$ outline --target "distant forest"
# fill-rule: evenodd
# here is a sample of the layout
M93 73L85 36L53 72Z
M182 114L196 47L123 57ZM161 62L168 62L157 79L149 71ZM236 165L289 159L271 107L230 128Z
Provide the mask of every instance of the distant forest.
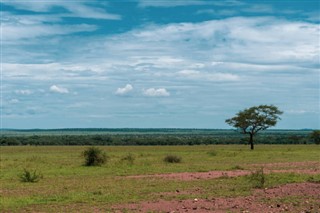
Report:
M53 145L107 145L199 145L222 144L248 144L248 136L240 133L234 130L197 129L64 129L42 130L32 129L34 130L1 130L0 146L35 145L44 145L48 146ZM310 136L313 130L266 130L266 131L259 133L255 139L255 144L313 144L314 142Z

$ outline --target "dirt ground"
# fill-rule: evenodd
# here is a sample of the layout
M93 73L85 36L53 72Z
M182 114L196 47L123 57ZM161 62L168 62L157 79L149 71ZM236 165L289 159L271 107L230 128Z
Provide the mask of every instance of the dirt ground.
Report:
M127 204L113 207L113 212L166 212L170 213L187 212L204 213L209 212L224 213L228 212L257 213L276 213L280 212L301 213L320 213L320 183L295 183L280 186L268 189L256 189L252 195L246 197L226 198L200 199L195 198L187 200L160 200L156 202L143 202L135 204ZM224 176L233 177L241 176L250 174L251 170L236 170L232 171L216 171L192 173L190 172L183 173L161 174L150 175L130 176L127 178L139 178L152 177L186 180L219 178ZM304 163L292 163L260 164L252 165L252 168L258 168L263 166L265 173L275 173L288 172L310 174L320 174L319 162L306 162ZM180 191L176 193L189 193Z

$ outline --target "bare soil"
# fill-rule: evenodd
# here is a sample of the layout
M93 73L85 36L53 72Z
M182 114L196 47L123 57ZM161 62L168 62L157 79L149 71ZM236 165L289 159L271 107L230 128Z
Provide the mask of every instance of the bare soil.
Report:
M185 181L189 180L202 179L210 179L223 177L227 176L228 177L235 177L247 175L253 171L258 168L264 168L264 171L266 174L271 173L290 173L313 174L320 174L320 162L292 162L290 163L280 163L258 164L252 164L249 166L252 170L236 170L220 171L198 172L193 172L173 173L163 174L143 175L139 175L127 176L127 178L160 178L177 179Z
M170 213L187 212L205 213L210 212L223 213L227 212L258 213L277 213L281 212L302 213L320 213L320 184L312 183L297 183L295 184L289 184L269 189L257 190L250 196L244 197L226 198L199 199L195 198L190 200L174 200L172 201L160 200L156 202L144 202L137 204L128 204L114 207L113 212L166 212Z
M320 183L295 183L280 186L268 189L256 189L252 195L244 197L226 198L197 199L197 193L192 193L196 198L187 200L165 200L166 193L162 197L165 199L153 202L144 202L133 204L118 205L113 207L113 212L166 212L170 213L185 212L205 213L210 212L223 213L227 212L258 213L277 213L281 212L300 213L320 213ZM252 170L234 170L232 171L219 171L199 172L195 173L189 172L182 173L160 174L148 175L128 176L128 178L162 178L177 179L185 181L199 179L209 179L223 177L236 177L250 174ZM259 164L251 164L249 168L254 169L263 167L265 173L279 173L286 172L310 174L320 174L320 162L293 162L291 163ZM185 194L190 192L179 191L178 194Z

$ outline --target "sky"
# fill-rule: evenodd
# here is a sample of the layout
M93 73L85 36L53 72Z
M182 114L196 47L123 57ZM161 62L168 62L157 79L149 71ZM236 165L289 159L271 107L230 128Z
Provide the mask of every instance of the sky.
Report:
M232 117L239 111L249 107L264 104L273 104L284 112L275 129L320 129L319 91L320 67L320 3L315 0L207 0L112 0L108 1L100 0L74 1L62 0L1 0L1 128L29 129L34 128L48 129L53 128L210 128L229 129L224 120Z

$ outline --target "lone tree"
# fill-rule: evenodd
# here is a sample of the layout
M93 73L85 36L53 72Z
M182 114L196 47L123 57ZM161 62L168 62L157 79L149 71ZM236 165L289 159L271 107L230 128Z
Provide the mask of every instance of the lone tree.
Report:
M250 138L249 139L249 143L251 146L251 150L255 149L254 148L253 137L260 131L276 125L278 119L280 119L279 114L280 116L283 112L279 110L276 106L270 105L261 105L259 106L255 106L244 110L237 113L235 117L226 120L225 122L232 126L236 128L243 134L249 134Z

